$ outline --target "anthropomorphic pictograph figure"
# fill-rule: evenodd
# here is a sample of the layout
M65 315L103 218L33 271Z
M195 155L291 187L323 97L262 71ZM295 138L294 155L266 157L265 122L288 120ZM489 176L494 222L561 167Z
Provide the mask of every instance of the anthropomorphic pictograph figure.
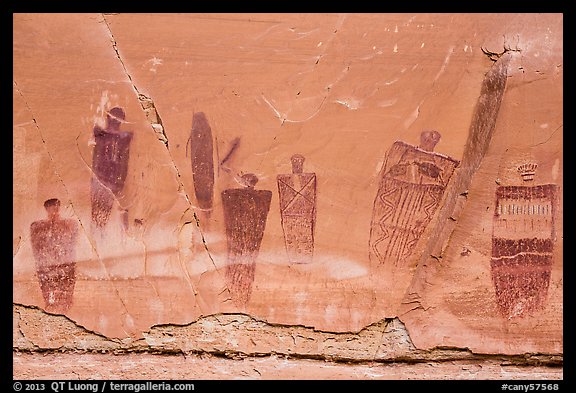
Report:
M192 128L189 143L190 143L191 161L195 195L199 208L203 210L206 216L209 216L212 208L213 202L214 176L213 151L213 144L212 131L205 114L202 112L197 112L193 114Z
M76 270L75 251L78 229L77 223L73 220L60 218L60 200L53 198L45 201L44 205L48 218L33 222L30 227L30 234L33 253L36 264L36 271L47 311L63 312L71 308L76 278Z
M296 154L291 157L292 167L292 174L281 174L277 176L281 219L287 253L290 263L312 263L314 248L314 233L316 221L316 173L303 173L304 156Z
M518 169L525 185L498 186L496 190L496 202L493 227L491 268L497 303L501 314L508 319L529 315L543 307L547 296L553 260L553 248L555 239L554 224L557 205L557 184L532 185L537 166L535 162L519 165Z
M92 169L94 175L92 179L91 188L92 220L97 227L102 228L107 225L114 202L119 196L124 187L128 169L129 150L133 135L131 131L121 131L120 126L125 120L125 114L123 109L118 106L108 111L106 127L102 128L96 124L93 130L95 145L93 152L93 164Z
M452 158L433 151L441 136L439 132L434 130L428 130L421 133L419 146L414 146L401 141L395 142L388 152L380 176L379 188L374 203L369 244L369 252L370 260L377 265L390 264L397 267L403 266L407 260L438 207L448 183L459 162Z
M268 190L258 190L254 188L259 179L253 174L246 174L241 177L244 188L227 189L222 192L222 199L228 250L228 256L226 268L226 279L233 301L239 305L244 305L249 301L256 268L256 262L264 232L271 201L272 192Z

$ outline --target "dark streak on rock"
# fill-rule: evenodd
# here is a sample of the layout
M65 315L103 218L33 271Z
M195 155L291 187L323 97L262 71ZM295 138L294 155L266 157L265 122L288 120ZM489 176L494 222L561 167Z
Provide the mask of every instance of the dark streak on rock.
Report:
M446 190L443 204L438 213L438 218L430 233L426 248L423 252L412 280L411 285L407 288L405 297L409 297L411 293L424 293L427 277L433 276L437 270L437 262L429 255L441 255L443 245L450 237L455 227L446 224L450 217L458 219L463 209L458 209L457 201L463 199L457 197L468 190L474 174L480 166L491 141L507 82L508 67L511 54L507 53L502 55L493 65L486 75L482 84L480 94L472 118L465 150L459 167L455 172L454 178Z

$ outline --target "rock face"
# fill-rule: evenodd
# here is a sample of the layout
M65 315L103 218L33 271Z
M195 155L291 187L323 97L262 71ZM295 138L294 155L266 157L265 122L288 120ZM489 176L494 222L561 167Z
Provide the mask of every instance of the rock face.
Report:
M242 313L274 325L304 326L328 333L355 333L388 318L404 323L412 347L421 350L443 347L467 348L473 352L509 355L528 353L562 354L563 230L563 56L563 14L14 14L13 147L13 303L63 315L92 332L111 339L141 339L156 325L186 325L220 313ZM59 200L59 213L51 222L44 205ZM46 266L60 266L59 273L49 273Z

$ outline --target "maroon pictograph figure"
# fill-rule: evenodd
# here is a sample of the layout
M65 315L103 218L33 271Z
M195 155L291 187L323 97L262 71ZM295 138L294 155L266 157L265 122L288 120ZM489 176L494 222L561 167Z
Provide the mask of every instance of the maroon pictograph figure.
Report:
M281 219L287 253L290 263L311 263L313 258L314 244L314 234L316 219L316 173L303 173L303 165L305 157L299 154L291 156L292 168L292 174L281 174L277 176Z
M199 207L209 213L212 208L213 202L214 177L213 148L212 131L204 112L198 112L193 114L192 128L190 137L191 161L195 194Z
M126 179L129 159L129 147L134 133L127 131L120 131L121 124L125 119L125 114L123 109L119 107L113 107L107 114L107 122L105 130L96 125L93 130L95 141L95 147L93 153L93 175L91 188L92 221L100 228L104 227L108 222L114 201L122 190Z
M495 288L497 305L502 315L509 319L528 315L542 308L546 299L553 261L554 223L556 208L557 187L555 184L531 185L538 164L528 163L519 166L518 171L527 185L519 186L499 186L496 190L496 203L494 215L491 267L493 284Z
M396 141L388 152L384 165L381 171L379 187L374 203L369 244L369 256L371 261L380 265L389 263L395 266L402 266L410 255L420 237L431 220L438 207L447 185L459 161L433 151L441 136L438 131L430 130L421 133L419 146L413 146L401 141Z
M240 177L246 188L232 189L222 191L222 199L228 250L228 256L226 270L226 279L233 301L239 305L245 305L249 300L255 275L256 261L263 236L272 196L272 192L268 190L254 190L254 188L259 179L253 174L246 174Z
M36 264L36 271L47 311L63 312L69 309L72 303L76 279L75 272L76 265L75 258L75 248L78 230L76 221L69 219L61 219L59 213L60 201L54 198L46 200L44 204L48 217L44 220L35 221L31 224L30 231L32 249Z

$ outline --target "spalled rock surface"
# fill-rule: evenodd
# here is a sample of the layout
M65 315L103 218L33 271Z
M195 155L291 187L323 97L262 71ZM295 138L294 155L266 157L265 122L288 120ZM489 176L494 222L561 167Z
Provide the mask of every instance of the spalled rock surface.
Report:
M483 355L456 348L436 348L426 351L415 349L403 325L398 319L386 320L369 326L357 333L329 333L299 326L272 325L242 314L223 314L206 317L185 326L171 325L156 326L144 333L144 339L110 339L89 331L63 316L48 314L39 309L16 306L14 310L13 341L17 349L14 353L14 379L51 378L58 373L60 379L67 375L74 379L110 378L133 379L235 379L244 377L263 379L337 379L442 379L450 375L454 379L480 378L501 379L556 379L562 376L562 355ZM195 368L174 370L173 359L183 359L198 364ZM325 371L305 369L309 361L315 361L318 368L329 367ZM102 368L95 374L90 374L91 369L104 365L117 360L116 366ZM143 368L139 370L125 365L143 362ZM256 374L245 374L247 365L251 365ZM53 359L48 367L39 358ZM145 354L161 355L150 357Z
M563 99L562 14L14 14L13 258L14 348L118 349L125 342L160 351L231 351L250 355L277 352L362 360L417 356L439 348L457 348L477 354L562 356L563 228ZM90 332L86 339L54 336L29 321L37 308L61 315ZM58 240L66 237L63 220L73 220L79 230L71 247ZM233 330L237 321L263 338L254 345ZM62 279L74 281L72 304L60 304ZM61 202L55 214L42 205L55 197ZM42 219L47 229L33 235L30 225ZM353 343L361 337L371 356ZM276 325L288 326L290 333L271 330ZM62 255L74 255L73 270ZM37 238L52 246L33 247Z

